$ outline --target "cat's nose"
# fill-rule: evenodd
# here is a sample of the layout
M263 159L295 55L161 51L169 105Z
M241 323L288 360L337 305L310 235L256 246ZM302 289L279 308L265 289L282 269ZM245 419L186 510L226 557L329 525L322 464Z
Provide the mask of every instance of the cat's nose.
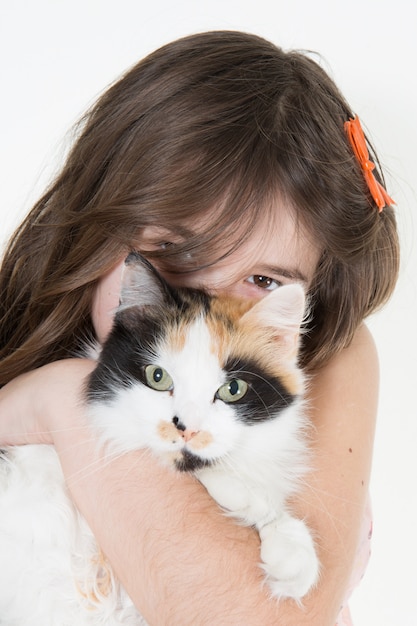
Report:
M199 432L200 431L195 431L187 429L185 429L185 430L181 432L181 436L185 442L187 442L194 438Z
M186 426L182 423L179 417L175 416L172 419L172 421L176 428L181 431L185 431L186 430Z
M181 436L185 442L189 441L198 434L199 431L192 430L187 428L180 420L176 415L172 420L175 426L180 432Z

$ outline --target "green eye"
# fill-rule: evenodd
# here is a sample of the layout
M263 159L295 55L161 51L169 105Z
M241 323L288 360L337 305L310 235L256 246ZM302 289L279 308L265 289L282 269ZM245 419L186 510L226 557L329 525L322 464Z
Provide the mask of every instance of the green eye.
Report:
M248 389L248 384L244 380L238 379L233 379L219 388L215 396L226 403L232 403L237 401L241 399L246 393Z
M145 366L145 376L146 384L153 389L160 391L167 391L173 389L173 381L171 377L166 370L159 366L151 365Z

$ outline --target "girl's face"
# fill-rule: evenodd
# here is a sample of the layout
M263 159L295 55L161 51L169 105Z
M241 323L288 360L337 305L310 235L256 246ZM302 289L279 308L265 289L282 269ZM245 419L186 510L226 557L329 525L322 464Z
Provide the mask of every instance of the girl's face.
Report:
M284 284L299 282L307 289L312 281L321 253L319 246L315 244L302 227L296 224L291 211L282 211L272 224L270 221L258 225L249 238L227 257L207 268L190 273L174 274L161 273L167 281L174 286L200 287L214 293L223 292L244 299L262 298L270 291ZM92 317L97 336L101 342L105 339L111 327L113 314L118 305L124 259L120 259L112 270L102 278L98 285L93 303ZM144 230L138 247L149 250L179 242L178 235L161 228L149 226Z

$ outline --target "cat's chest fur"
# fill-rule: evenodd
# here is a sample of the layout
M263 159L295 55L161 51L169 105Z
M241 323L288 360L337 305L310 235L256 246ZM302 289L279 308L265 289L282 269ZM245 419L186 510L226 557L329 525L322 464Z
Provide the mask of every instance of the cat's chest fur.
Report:
M258 303L243 303L188 290L173 291L141 257L128 258L121 303L111 335L104 345L86 388L86 412L100 445L104 445L109 458L131 450L147 448L172 470L193 472L228 514L257 529L261 538L261 560L273 595L301 598L317 580L318 564L310 534L303 522L293 519L285 505L306 468L305 419L303 407L304 378L297 365L297 344L305 306L300 286L281 288ZM7 557L0 579L0 614L17 626L99 625L142 624L142 619L113 576L112 570L101 554L89 529L68 498L55 452L43 446L31 446L26 450L12 450L0 464L0 552ZM22 598L15 596L20 583Z

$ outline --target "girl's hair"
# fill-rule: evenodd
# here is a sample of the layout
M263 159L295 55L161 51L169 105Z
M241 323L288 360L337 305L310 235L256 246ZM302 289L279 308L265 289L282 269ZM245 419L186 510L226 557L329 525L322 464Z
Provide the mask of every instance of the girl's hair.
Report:
M184 272L216 261L227 246L230 251L243 240L236 241L236 231L249 234L260 217L272 215L279 197L295 209L297 219L324 251L311 288L311 319L302 354L302 363L315 368L349 343L361 320L389 299L397 277L399 257L395 219L391 206L378 213L342 127L352 112L329 76L307 55L293 51L286 52L259 37L237 32L221 31L193 35L168 44L144 59L106 91L80 124L77 139L63 169L14 234L5 253L0 276L0 355L2 359L0 385L26 370L74 354L81 342L94 333L90 314L93 292L99 278L124 254L136 248L141 229L148 225L161 226L181 234L189 223L208 224L203 232L186 236L182 242L146 255L168 270ZM215 220L200 219L215 210ZM192 251L193 267L184 264Z

